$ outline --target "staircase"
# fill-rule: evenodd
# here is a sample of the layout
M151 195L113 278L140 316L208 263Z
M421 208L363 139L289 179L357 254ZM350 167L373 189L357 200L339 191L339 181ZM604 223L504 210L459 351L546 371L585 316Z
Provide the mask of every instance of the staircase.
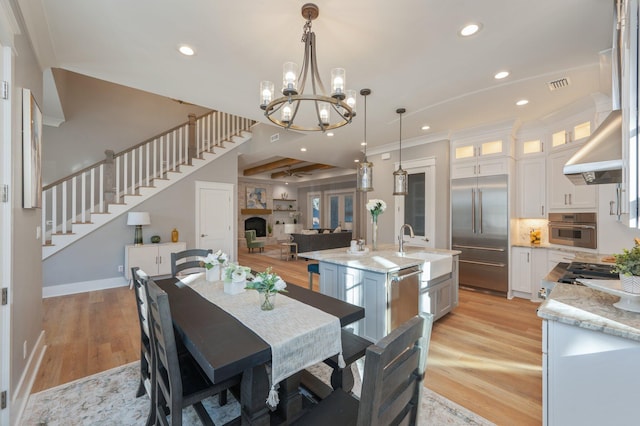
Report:
M137 205L220 157L233 148L251 139L250 130L255 121L217 111L213 111L200 117L189 115L189 121L117 154L106 150L106 159L44 187L42 197L43 260L47 258L128 211Z

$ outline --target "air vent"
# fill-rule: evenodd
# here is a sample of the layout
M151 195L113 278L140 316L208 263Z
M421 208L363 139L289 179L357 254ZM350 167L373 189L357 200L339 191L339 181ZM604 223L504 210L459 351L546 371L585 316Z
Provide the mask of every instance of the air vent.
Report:
M279 140L279 133L277 133L272 135L271 135L270 139L271 143L275 142Z
M570 84L570 82L568 78L561 78L547 83L548 85L549 90L552 91L566 87Z

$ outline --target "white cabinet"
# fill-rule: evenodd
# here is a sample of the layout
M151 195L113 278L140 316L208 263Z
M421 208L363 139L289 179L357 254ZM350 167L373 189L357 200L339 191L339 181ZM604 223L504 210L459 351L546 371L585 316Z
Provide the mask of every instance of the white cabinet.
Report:
M549 154L547 162L547 168L549 176L548 185L549 211L563 211L577 209L595 209L597 206L596 185L574 185L568 178L564 176L563 169L565 164L580 147L560 151Z
M551 426L556 425L603 425L608 424L627 425L638 424L638 414L637 403L640 398L640 369L637 361L640 357L640 342L546 319L542 321L543 333L543 424Z
M521 218L540 218L547 219L546 198L546 161L544 157L537 157L517 161L516 169L517 187L518 189L516 194L517 200L517 216Z
M131 271L131 267L138 267L151 276L171 275L171 253L182 251L186 249L186 243L182 242L176 243L148 244L136 246L132 245L125 246L125 276L128 280L132 280Z
M426 313L430 313L434 315L434 321L440 318L451 311L458 306L458 296L459 292L458 281L458 256L453 256L453 268L451 273L428 282L421 285L419 306L420 312Z
M541 287L541 282L548 272L547 265L547 254L545 249L541 248L519 247L513 247L512 249L509 297L520 297L532 299L537 299L539 291Z
M491 140L475 141L471 142L467 141L457 141L452 143L451 154L451 178L462 178L467 177L497 175L509 173L510 158L511 154L511 143L501 139Z

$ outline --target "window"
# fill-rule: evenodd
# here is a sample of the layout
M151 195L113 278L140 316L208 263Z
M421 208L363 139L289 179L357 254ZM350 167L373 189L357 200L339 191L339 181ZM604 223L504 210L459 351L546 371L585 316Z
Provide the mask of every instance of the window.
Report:
M317 229L321 228L321 195L318 193L310 193L308 197L308 204L311 208L309 210L310 217L308 223L310 223L312 229Z
M327 226L333 229L339 226L349 230L353 229L353 220L354 198L355 196L353 192L331 192L326 195L328 208L327 217Z

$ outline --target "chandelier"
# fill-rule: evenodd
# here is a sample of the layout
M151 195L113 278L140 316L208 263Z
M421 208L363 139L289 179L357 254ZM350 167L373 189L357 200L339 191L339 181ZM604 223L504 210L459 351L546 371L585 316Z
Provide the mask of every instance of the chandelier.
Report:
M338 128L350 123L355 114L356 96L355 90L345 90L346 73L343 68L335 68L331 70L331 93L328 97L317 68L315 33L311 29L312 23L319 15L319 9L317 5L310 3L302 5L302 15L306 22L303 28L302 41L305 45L303 63L299 73L297 64L290 62L286 62L283 67L283 86L281 92L283 96L274 99L275 94L274 83L267 81L260 82L260 108L264 110L265 116L273 123L284 128L305 131L324 131ZM305 94L305 88L309 75L312 93Z

